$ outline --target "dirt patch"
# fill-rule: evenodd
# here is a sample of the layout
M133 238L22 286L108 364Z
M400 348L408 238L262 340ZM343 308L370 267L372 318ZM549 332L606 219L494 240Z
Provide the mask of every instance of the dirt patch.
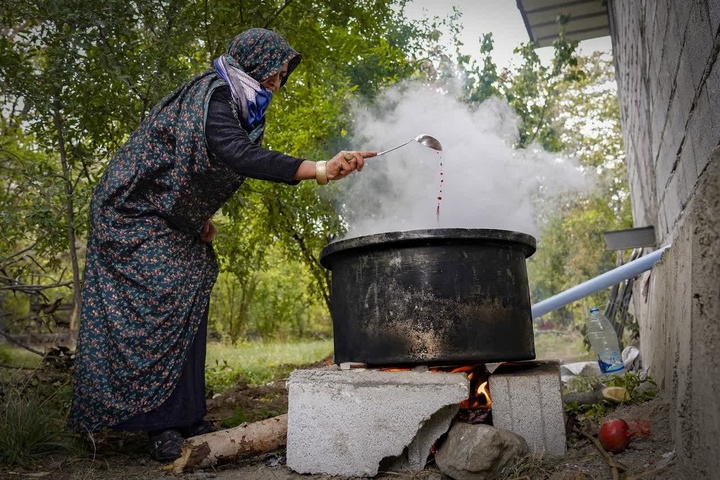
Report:
M284 379L260 386L251 386L243 379L221 394L207 401L208 411L206 419L221 427L229 428L247 422L254 422L282 414L287 412L288 406L288 397Z
M16 479L36 478L84 480L95 479L109 480L174 478L201 479L205 478L257 480L274 479L343 480L325 475L298 475L285 466L284 450L218 467L213 470L200 471L177 476L147 456L147 440L144 434L133 432L106 432L94 436L87 449L91 453L84 457L47 457L40 460L35 468L27 470L0 466L0 478ZM653 431L648 438L633 440L625 451L611 456L626 469L625 474L630 477L650 473L645 478L664 480L682 478L673 460L674 455L668 420L671 411L663 398L657 398L639 405L619 407L607 417L629 420L648 420ZM504 474L503 479L554 480L599 480L612 479L610 466L593 444L577 432L568 435L568 453L562 458L526 458ZM284 379L267 385L253 386L241 381L218 397L208 401L208 418L220 424L239 418L240 414L255 421L287 411L287 392ZM375 478L384 479L448 480L431 462L423 472L413 474L406 472L389 472ZM596 437L598 426L586 422L582 428Z

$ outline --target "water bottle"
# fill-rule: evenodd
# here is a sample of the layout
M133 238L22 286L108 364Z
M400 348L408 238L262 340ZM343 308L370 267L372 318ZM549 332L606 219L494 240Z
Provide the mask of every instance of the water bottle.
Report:
M615 331L612 325L606 317L600 313L597 307L590 308L590 316L587 325L587 333L590 344L597 354L599 367L603 374L615 374L624 372L624 367L621 356L618 339Z

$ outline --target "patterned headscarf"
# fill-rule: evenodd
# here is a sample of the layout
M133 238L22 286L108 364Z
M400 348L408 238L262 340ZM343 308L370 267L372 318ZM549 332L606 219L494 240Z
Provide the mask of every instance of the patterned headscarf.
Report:
M274 32L260 28L254 28L237 35L229 44L226 54L230 64L239 67L250 76L259 82L263 81L279 72L284 62L288 60L288 71L286 76L281 79L281 86L285 84L287 78L299 64L301 60L301 55L293 49L289 45L281 36Z
M251 138L258 138L264 130L264 117L273 94L259 83L280 72L284 62L288 61L288 72L280 79L282 87L291 73L300 62L301 56L288 45L286 41L276 33L263 29L251 29L239 35L230 43L227 53L216 59L214 63L216 70L229 86L235 103L242 113L243 117L251 128Z

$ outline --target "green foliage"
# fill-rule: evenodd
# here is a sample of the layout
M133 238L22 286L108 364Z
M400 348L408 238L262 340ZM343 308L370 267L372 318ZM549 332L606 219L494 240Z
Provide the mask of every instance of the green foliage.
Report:
M329 355L333 349L333 344L331 340L319 341L283 342L250 342L232 346L228 346L217 343L209 343L208 348L206 366L206 374L208 395L220 392L237 382L238 378L244 378L250 385L259 385L285 377L293 370L300 366L316 363Z
M340 2L333 0L271 0L247 5L228 0L207 3L193 0L142 0L135 2L109 0L100 7L88 0L39 1L0 0L0 14L6 27L0 40L0 83L3 87L0 144L0 220L7 253L36 241L38 253L58 270L70 262L78 279L82 260L62 253L75 250L86 233L90 192L111 156L159 99L211 64L235 33L255 26L278 30L304 57L303 63L271 105L265 143L269 148L312 159L325 159L347 145L347 133L351 124L348 105L357 96L372 97L385 86L412 75L415 70L412 60L425 32L404 19L402 1ZM233 339L240 338L247 327L250 302L259 300L253 293L264 261L264 242L284 252L292 271L310 271L312 297L329 302L328 273L319 265L318 254L329 238L342 232L342 224L333 208L331 196L323 196L308 182L295 188L263 182L250 182L228 206L222 227L233 235L217 239L223 269L230 275L214 295L236 310L221 321L233 322L226 329Z
M595 188L588 193L562 199L559 210L543 217L545 223L537 252L528 263L533 298L540 300L592 278L615 267L615 253L604 250L602 232L631 228L632 222L623 146L613 69L609 60L597 54L588 57L578 58L578 66L584 73L580 78L558 88L562 93L562 110L557 120L563 125L560 137L568 152L574 155L595 179ZM548 315L548 320L561 325L585 323L589 307L604 304L608 298L608 292L604 290Z
M40 356L27 350L11 345L7 344L5 345L0 345L0 363L7 365L18 367L27 367L32 368L36 367L40 364L41 360Z
M5 107L0 115L0 226L4 235L0 256L34 243L42 264L56 273L67 267L80 268L91 191L111 156L159 99L211 64L234 34L253 26L278 30L303 56L303 62L270 106L264 146L316 161L348 147L353 121L350 105L359 98L372 99L386 87L411 78L457 94L471 109L492 96L506 99L521 119L517 148L540 145L546 150L577 155L584 167L597 173L600 190L592 196L563 199L562 215L538 212L545 226L538 252L529 264L533 297L539 300L611 267L612 257L598 248L600 231L630 226L630 214L611 65L600 57L580 58L575 43L559 39L552 65L542 65L532 44L521 45L517 51L523 61L517 68L499 71L492 59L493 34L481 36L477 59L460 52L461 15L457 9L447 18L409 22L404 15L404 1L271 0L259 2L176 0L106 1L101 9L88 0L38 1L0 0L0 15L6 28L0 38L0 96ZM318 263L321 249L344 231L344 223L333 203L333 188L320 189L308 181L294 187L249 180L217 217L221 230L215 242L222 273L213 295L211 325L236 343L249 333L290 338L326 335L329 331L329 272ZM443 45L440 30L449 29L454 52ZM577 305L553 316L568 323ZM79 259L67 255L78 248Z
M29 467L43 456L53 453L64 454L79 452L81 447L73 436L66 431L66 417L70 402L70 390L67 384L60 382L45 382L36 375L39 369L26 381L14 384L3 383L0 387L3 394L0 398L0 462L13 466Z
M626 372L622 375L591 377L576 376L563 385L563 394L593 391L612 386L625 388L629 398L624 404L640 404L652 399L658 394L658 388L656 383L650 376L634 372ZM596 421L600 421L609 415L620 404L604 399L596 403L579 405L575 402L564 405L565 413L576 415L581 415Z
M520 58L518 65L499 72L492 58L493 40L491 33L480 37L479 62L461 54L456 47L455 61L445 52L435 52L438 59L426 72L430 79L447 87L454 81L460 81L457 97L472 109L490 97L499 97L507 101L520 120L515 148L539 148L576 158L587 175L596 184L593 190L554 199L534 213L542 231L538 238L538 250L528 262L532 299L539 301L585 281L615 267L615 253L605 251L602 236L603 231L631 228L632 221L613 66L608 59L599 54L583 57L576 54L577 42L568 41L562 34L554 45L554 57L550 64L542 63L533 43L522 44L514 51ZM589 306L606 303L608 292L601 292L545 316L543 322L551 328L577 326L584 323ZM451 24L459 19L450 19Z
M245 409L241 407L237 407L229 418L223 419L221 423L223 428L232 428L244 423L250 423L263 420L269 418L280 415L288 412L270 408L250 409Z

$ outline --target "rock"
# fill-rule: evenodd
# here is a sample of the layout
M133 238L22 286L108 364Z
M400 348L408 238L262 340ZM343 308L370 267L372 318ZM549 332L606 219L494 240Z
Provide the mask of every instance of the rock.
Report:
M519 459L529 453L529 446L523 438L512 432L482 424L475 425L462 423L457 423L451 428L445 441L435 455L436 464L442 473L456 480L483 480L492 478L511 462Z

